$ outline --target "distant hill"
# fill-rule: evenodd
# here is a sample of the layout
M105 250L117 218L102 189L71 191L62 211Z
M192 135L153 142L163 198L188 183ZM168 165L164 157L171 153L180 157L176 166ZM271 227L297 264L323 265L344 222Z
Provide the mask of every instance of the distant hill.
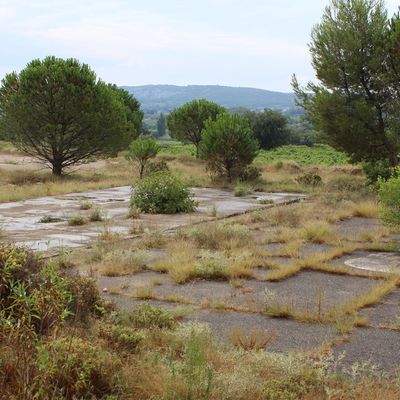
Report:
M228 108L238 108L242 107L254 110L260 110L266 108L285 110L295 107L294 98L294 93L284 93L252 88L211 85L192 85L186 86L164 85L145 85L143 86L121 86L131 93L140 101L143 110L148 113L157 112L168 112L191 100L204 98L217 103Z

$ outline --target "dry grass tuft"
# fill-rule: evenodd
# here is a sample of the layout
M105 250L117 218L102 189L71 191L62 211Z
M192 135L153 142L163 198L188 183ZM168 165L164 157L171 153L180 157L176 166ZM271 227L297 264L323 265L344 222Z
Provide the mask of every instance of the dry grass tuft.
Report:
M205 224L194 227L187 231L187 236L194 241L197 247L207 249L230 249L244 246L251 240L251 233L247 226L237 223L233 224L221 223L214 223L210 224Z
M98 269L98 271L101 275L106 276L112 277L128 275L136 273L146 268L146 264L149 258L148 254L143 251L139 250L115 250L105 256L102 263Z
M329 223L322 221L315 221L309 223L304 227L303 232L303 238L308 241L314 243L318 244L322 244L337 243L337 234Z
M273 333L255 328L245 331L240 328L234 328L232 332L232 338L231 336L232 343L235 348L241 349L245 351L256 351L265 350L268 345L275 336Z
M379 216L379 206L377 202L376 201L366 200L368 201L363 201L355 203L354 204L352 208L352 215L355 217L376 218Z
M154 267L155 270L168 273L175 282L179 283L183 283L196 276L195 258L197 253L196 249L192 242L188 241L176 241L169 244L167 248L167 257L164 259L157 262Z

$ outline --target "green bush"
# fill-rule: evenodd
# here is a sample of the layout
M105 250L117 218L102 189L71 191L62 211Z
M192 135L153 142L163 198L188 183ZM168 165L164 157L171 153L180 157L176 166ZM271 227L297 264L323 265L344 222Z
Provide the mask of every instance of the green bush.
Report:
M165 171L169 171L169 169L168 165L165 160L160 160L158 161L149 161L145 168L145 175L149 175L158 172Z
M389 160L379 160L375 161L363 162L362 166L365 173L368 179L368 184L373 184L377 182L379 178L386 181L391 177L393 173L393 169Z
M200 146L200 156L207 161L207 167L210 172L219 176L225 177L230 181L239 177L252 162L257 155L259 146L255 138L246 118L242 118L238 115L219 114L215 121L207 120L203 133L203 137Z
M4 328L10 330L29 331L31 335L40 334L46 334L69 316L68 305L72 295L68 292L66 282L54 267L45 265L31 252L23 248L3 245L0 249L0 331Z
M253 188L248 185L241 183L240 183L236 185L234 189L234 193L235 197L241 197L249 195L253 192Z
M68 305L68 309L73 318L80 321L87 321L92 316L100 316L105 313L107 304L102 300L96 284L96 280L90 277L76 275L78 276L67 277L65 278L66 282L66 289L71 295Z
M354 176L344 175L339 175L329 180L329 184L328 186L329 190L333 191L346 192L356 192L365 187L365 183L360 179Z
M192 212L195 208L195 204L191 197L189 189L177 178L167 172L158 172L141 179L133 189L130 206L138 208L143 212L150 213L173 214L183 212Z
M56 398L71 399L81 399L104 398L108 395L118 394L121 384L118 372L121 366L120 361L110 353L96 345L77 337L72 336L57 339L38 348L37 365L40 371L35 380L33 391L39 399L48 398L49 393L57 394Z
M160 149L157 143L154 138L150 137L144 137L136 140L131 143L126 158L127 160L132 161L138 165L139 169L139 176L141 180L144 175L145 169L150 159L156 156Z
M400 226L400 177L394 177L385 181L382 179L378 180L379 186L379 197L380 203L383 209L382 215L382 219L386 224L396 226Z
M309 172L304 174L297 177L296 180L299 184L307 186L314 186L314 187L318 186L322 184L322 180L321 176L315 173Z
M130 327L126 327L117 325L101 325L99 335L107 341L109 347L114 348L118 350L124 350L134 352L138 350L145 338L145 334Z
M253 165L249 165L240 173L239 178L242 181L252 181L256 180L261 177L261 173L260 169Z
M149 328L171 329L176 327L176 322L171 314L164 310L160 308L152 306L147 302L137 307L134 311L133 311L126 316L129 323L134 327L139 329L144 328L151 329Z

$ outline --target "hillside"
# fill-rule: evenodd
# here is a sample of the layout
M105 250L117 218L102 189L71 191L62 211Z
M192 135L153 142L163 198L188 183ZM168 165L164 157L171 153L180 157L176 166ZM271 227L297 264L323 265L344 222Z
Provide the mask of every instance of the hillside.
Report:
M211 85L202 86L198 85L180 86L170 85L146 85L142 86L124 86L122 87L135 95L142 105L142 109L146 112L167 112L191 100L204 98L217 103L228 108L244 107L255 110L260 110L265 108L282 109L289 109L295 106L293 93L284 93L252 88Z

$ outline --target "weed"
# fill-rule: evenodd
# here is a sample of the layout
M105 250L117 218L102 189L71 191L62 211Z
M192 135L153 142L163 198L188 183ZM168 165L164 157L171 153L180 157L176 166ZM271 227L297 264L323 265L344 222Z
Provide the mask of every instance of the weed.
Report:
M250 231L245 225L237 224L215 223L217 224L206 224L192 228L193 229L188 230L188 236L196 243L198 247L209 249L226 249L243 246L250 238Z
M168 312L158 307L151 306L148 302L141 305L136 307L133 311L123 316L123 317L128 323L137 328L145 328L149 329L154 328L167 329L171 329L176 327L176 323L172 315Z
M44 216L37 222L42 223L55 223L62 222L63 220L62 218L49 215L45 216Z
M73 226L78 226L87 224L88 221L84 216L80 215L71 215L68 219L68 225Z
M79 208L82 210L89 210L93 208L93 203L91 201L87 200L80 200L79 203Z
M104 220L104 211L99 208L95 208L93 209L92 209L89 215L89 220L92 222L99 222Z
M232 334L232 343L234 347L247 351L260 350L265 350L268 345L273 338L274 334L265 330L261 330L254 328L247 332L240 328L234 328Z
M104 257L102 262L98 270L101 275L111 277L128 275L133 274L142 270L146 268L146 265L149 257L148 254L143 251L137 250L116 250L109 253Z
M253 191L253 188L246 184L240 183L239 183L235 186L234 191L234 195L237 197L242 197L250 195Z
M153 298L153 291L148 287L143 286L137 288L134 294L134 297L140 299L144 300L148 300Z
M311 222L304 226L303 235L304 239L310 242L318 244L329 243L335 242L337 238L336 234L331 226L327 222L319 221L314 221L316 222Z

